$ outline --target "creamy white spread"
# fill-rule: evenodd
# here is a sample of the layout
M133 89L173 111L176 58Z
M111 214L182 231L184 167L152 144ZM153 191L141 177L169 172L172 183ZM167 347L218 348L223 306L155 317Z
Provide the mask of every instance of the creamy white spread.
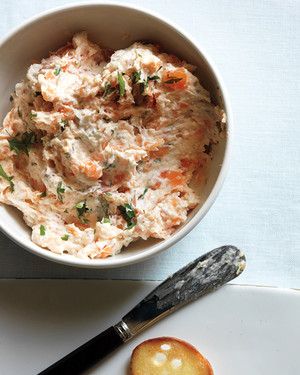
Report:
M206 182L214 146L225 133L225 122L223 110L211 103L210 95L200 84L191 66L173 56L161 52L158 46L136 43L127 48L113 52L88 41L86 33L75 34L71 43L63 47L39 63L31 65L24 80L17 84L11 97L12 108L5 118L0 133L0 202L17 207L23 213L25 222L32 228L32 241L44 248L60 254L65 253L84 258L105 258L121 251L122 247L140 238L145 240L150 237L162 239L169 237L176 228L187 219L187 214L200 202L199 193ZM198 186L197 191L191 186Z

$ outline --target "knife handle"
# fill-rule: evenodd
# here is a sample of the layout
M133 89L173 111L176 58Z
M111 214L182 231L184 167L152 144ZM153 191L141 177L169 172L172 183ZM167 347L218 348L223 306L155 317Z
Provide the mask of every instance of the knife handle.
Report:
M123 344L123 341L113 326L93 338L67 355L46 369L39 373L39 375L75 375L80 374L92 366L101 359L103 358Z

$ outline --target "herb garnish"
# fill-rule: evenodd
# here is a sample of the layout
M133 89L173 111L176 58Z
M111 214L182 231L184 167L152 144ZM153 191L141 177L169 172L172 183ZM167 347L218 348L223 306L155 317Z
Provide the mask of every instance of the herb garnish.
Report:
M120 97L124 96L125 94L125 82L123 76L118 72L117 78L118 76L119 89L119 93Z
M163 82L166 84L173 84L178 82L182 80L182 78L171 77L171 78L166 81Z
M62 126L64 127L68 125L68 120L62 119L61 122Z
M127 223L127 229L130 229L136 225L135 218L136 217L134 209L131 204L126 204L123 206L118 206L118 208L122 216Z
M147 78L149 82L150 81L152 80L156 81L160 79L161 78L157 75L153 75L155 76L150 76Z
M81 222L86 224L88 221L85 217L86 212L90 211L86 204L86 201L79 201L75 206L75 207L77 211L77 215Z
M111 168L115 168L116 166L116 164L114 162L110 163L109 162L105 162L104 168L102 169L106 170Z
M143 192L138 198L139 199L143 199L148 190L148 188L145 188Z
M47 196L47 192L45 191L43 192L38 196L42 198Z
M63 119L60 121L61 127L61 131L64 131L65 127L68 126L69 123L68 120Z
M29 115L30 119L33 120L37 117L37 113L35 113L31 111Z
M23 132L21 139L14 138L9 140L8 140L10 148L10 150L15 151L17 155L21 152L23 152L29 155L29 148L34 144L36 140L36 135L32 132L25 132L24 134Z
M160 79L159 75L148 76L145 80L141 80L141 71L134 71L136 72L132 73L131 78L133 85L132 93L135 101L136 105L141 105L144 99L143 94L148 87L149 85L149 81L156 81Z
M101 222L102 223L110 223L110 218L108 217L104 217Z
M60 238L64 241L68 241L69 237L69 236L70 235L66 234Z
M110 83L106 82L105 85L104 90L103 97L105 97L113 93L116 89L117 88L112 87L112 85Z
M57 193L58 198L60 202L63 202L63 195L61 194L65 193L65 187L63 187L62 182L61 180L58 184L56 191Z
M46 232L46 229L44 225L40 225L40 229L39 227L40 232L40 236L44 236Z
M60 67L56 67L54 71L54 75L57 76L59 75L61 71L61 67L59 66Z
M12 180L15 177L11 176L8 176L4 170L1 164L0 165L0 177L4 178L9 183L10 187L10 191L13 192L14 190L14 184Z
M138 83L140 81L141 77L141 71L135 71L133 74L132 72L131 79L133 83L134 85L134 83Z

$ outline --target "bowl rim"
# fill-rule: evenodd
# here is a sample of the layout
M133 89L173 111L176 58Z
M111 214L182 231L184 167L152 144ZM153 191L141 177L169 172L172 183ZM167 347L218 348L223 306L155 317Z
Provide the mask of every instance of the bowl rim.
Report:
M32 242L32 247L25 244L18 238L0 222L0 231L21 247L26 250L45 259L61 264L79 268L102 269L109 269L131 265L149 259L158 253L166 250L186 236L204 217L215 201L222 187L229 168L229 161L231 152L232 134L232 120L231 109L226 88L217 68L208 54L191 35L175 23L169 19L160 15L154 11L141 6L138 6L125 2L88 1L90 2L76 2L56 7L40 12L24 21L18 26L15 27L2 38L0 40L0 48L14 36L21 31L33 23L49 16L67 10L82 8L87 8L93 6L105 6L129 9L139 12L156 19L184 37L184 39L188 40L210 68L219 86L223 101L227 122L227 134L223 162L217 178L212 189L207 198L199 210L179 231L175 233L169 238L161 241L140 253L119 259L115 257L107 259L86 259L78 258L65 254L57 254L46 249L40 247Z

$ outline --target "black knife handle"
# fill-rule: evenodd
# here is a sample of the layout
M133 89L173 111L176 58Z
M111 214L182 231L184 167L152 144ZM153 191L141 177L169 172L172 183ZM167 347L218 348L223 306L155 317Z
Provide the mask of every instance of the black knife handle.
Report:
M123 344L123 341L113 326L93 338L67 355L46 369L39 373L39 375L74 375L81 374L100 360Z

